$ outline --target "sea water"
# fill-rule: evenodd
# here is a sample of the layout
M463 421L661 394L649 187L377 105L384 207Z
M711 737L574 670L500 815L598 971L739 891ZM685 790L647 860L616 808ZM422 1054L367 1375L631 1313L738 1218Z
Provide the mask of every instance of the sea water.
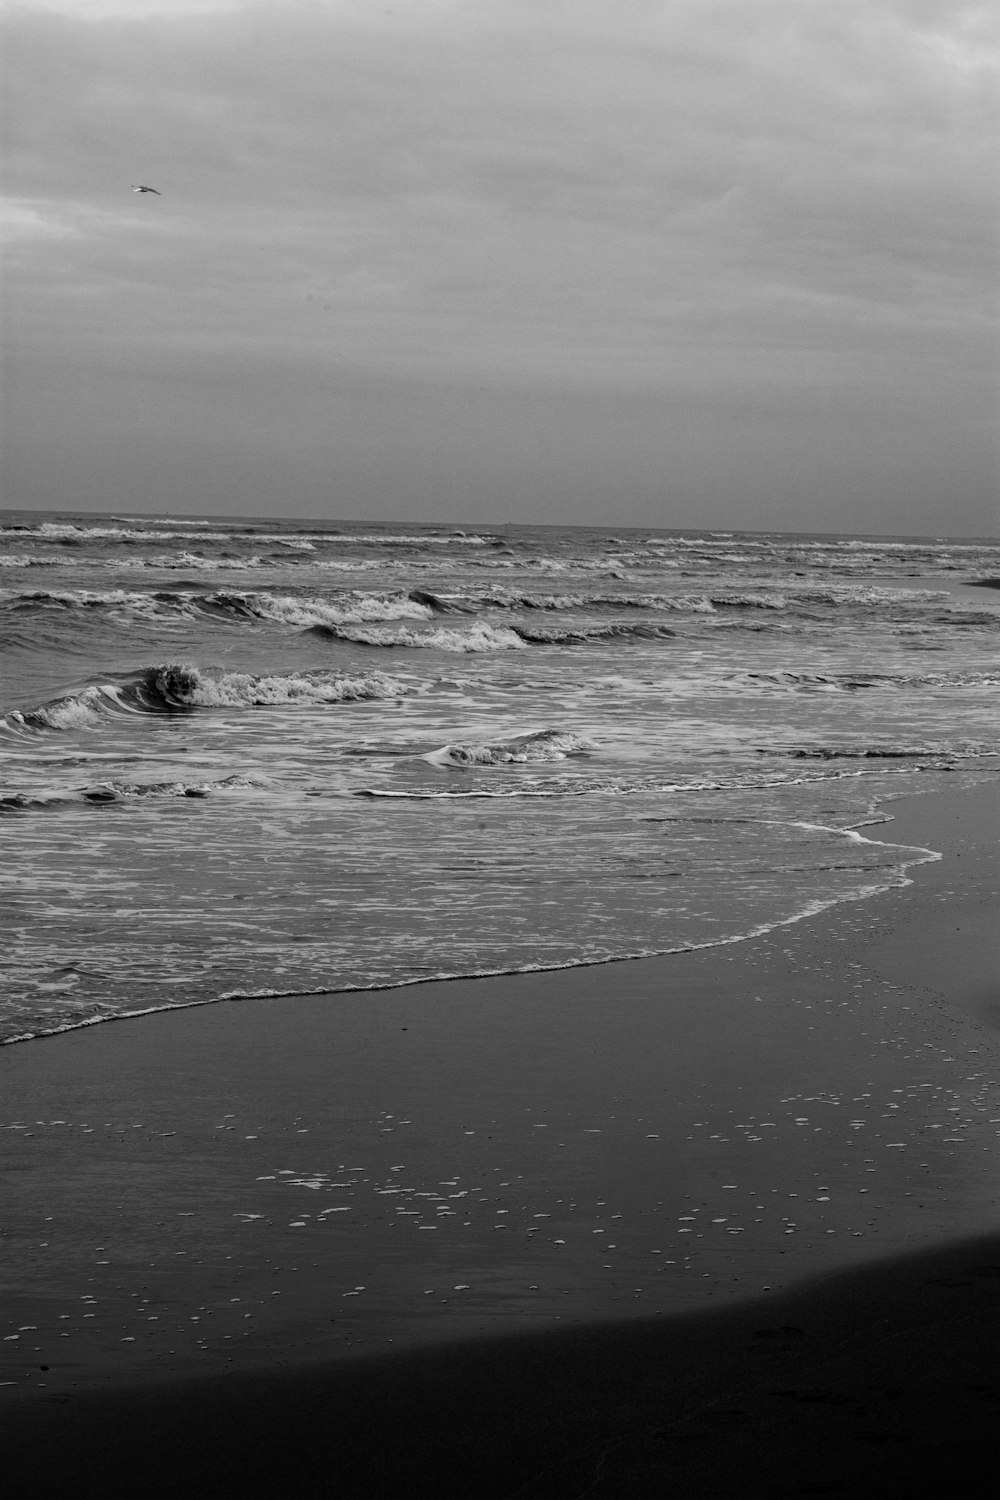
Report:
M146 1010L236 998L373 988L430 979L579 965L731 942L900 883L934 852L893 842L890 804L900 794L1000 773L1000 545L990 541L566 527L416 525L6 513L0 525L0 893L3 925L0 1041L10 1042Z

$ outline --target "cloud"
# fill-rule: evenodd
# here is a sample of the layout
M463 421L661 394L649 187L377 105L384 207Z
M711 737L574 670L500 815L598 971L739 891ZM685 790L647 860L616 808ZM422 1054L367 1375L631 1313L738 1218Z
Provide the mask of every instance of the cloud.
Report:
M993 358L984 325L994 252L989 196L994 138L990 90L1000 54L987 6L946 0L488 0L391 0L384 8L353 0L219 6L54 2L10 8L5 16L12 139L7 173L19 220L17 347L35 360L76 359L112 370L138 357L165 372L175 359L210 362L229 379L259 360L281 409L319 370L436 389L484 379L519 391L646 392L723 419L735 407L768 411L779 425L806 402L839 414L870 408L925 414L960 393L973 408ZM134 180L158 186L162 198L128 193Z

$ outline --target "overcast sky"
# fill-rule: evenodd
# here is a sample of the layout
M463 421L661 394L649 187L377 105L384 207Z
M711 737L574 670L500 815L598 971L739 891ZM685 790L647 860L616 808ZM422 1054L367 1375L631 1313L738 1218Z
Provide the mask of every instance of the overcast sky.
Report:
M518 520L886 532L993 533L999 524L996 324L998 31L994 6L957 0L45 0L0 0L5 65L6 343L3 504L21 507L500 522Z

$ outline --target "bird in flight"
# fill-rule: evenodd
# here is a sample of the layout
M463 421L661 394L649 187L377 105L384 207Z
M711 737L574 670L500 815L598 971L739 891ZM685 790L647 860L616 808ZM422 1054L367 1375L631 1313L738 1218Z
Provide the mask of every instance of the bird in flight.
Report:
M134 192L139 193L153 193L157 195L161 195L157 189L144 185L140 185L132 184L130 189Z

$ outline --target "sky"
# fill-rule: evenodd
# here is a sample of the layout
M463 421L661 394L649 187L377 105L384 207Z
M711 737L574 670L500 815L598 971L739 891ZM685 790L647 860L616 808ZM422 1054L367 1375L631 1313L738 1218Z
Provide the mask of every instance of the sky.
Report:
M988 535L1000 529L997 303L1000 28L994 6L957 0L53 0L0 0L3 100L4 343L1 504L13 508L468 522L527 522Z

